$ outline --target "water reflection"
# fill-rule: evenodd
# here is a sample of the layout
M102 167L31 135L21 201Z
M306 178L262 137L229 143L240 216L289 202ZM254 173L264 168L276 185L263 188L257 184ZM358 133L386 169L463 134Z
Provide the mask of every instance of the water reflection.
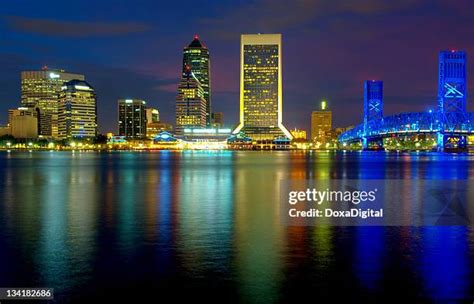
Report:
M213 273L229 272L232 243L234 193L232 185L233 176L232 153L226 151L222 152L194 152L183 152L179 174L179 190L177 197L179 202L177 223L178 231L177 241L179 245L178 249L182 262L182 266L186 272L196 278L211 277Z
M474 179L474 155L467 154L290 152L203 152L190 151L178 152L162 151L150 153L87 153L83 152L65 153L0 153L0 286L51 286L57 289L59 300L79 301L84 294L94 298L115 288L131 294L143 286L148 290L159 290L161 294L179 294L197 297L217 289L226 293L235 301L286 302L300 297L309 291L317 293L323 299L358 299L373 300L396 295L401 287L406 297L424 300L473 299L474 273L473 269L474 235L472 227L287 227L280 222L279 189L281 180L317 179L322 186L331 179L387 179L406 179L406 187L415 187L412 179ZM399 211L409 217L410 206L401 205ZM466 189L466 197L474 197L473 189Z
M469 259L469 254L466 237L467 232L465 227L426 227L422 232L423 236L421 246L423 254L419 258L419 265L422 277L424 282L423 286L425 293L435 300L446 299L465 299L472 298L472 294L468 294L472 291L469 272L465 271L473 266Z

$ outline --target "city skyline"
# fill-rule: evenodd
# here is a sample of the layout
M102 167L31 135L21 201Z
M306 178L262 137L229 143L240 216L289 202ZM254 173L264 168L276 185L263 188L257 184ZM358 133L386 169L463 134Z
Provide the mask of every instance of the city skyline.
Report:
M284 123L290 130L295 127L309 130L310 113L322 99L327 99L333 111L335 127L361 122L363 107L363 80L378 79L384 81L385 112L389 114L406 111L421 111L436 107L437 69L437 57L440 50L452 48L466 50L468 57L473 53L473 4L468 1L461 1L451 4L446 1L435 4L419 1L377 5L343 6L336 4L311 4L300 2L295 3L295 16L305 16L302 22L280 18L283 9L278 1L268 7L269 12L260 22L238 23L232 16L233 6L227 3L206 12L206 6L196 8L195 14L183 23L173 27L165 25L179 12L171 3L160 7L159 18L152 13L142 15L139 21L133 16L122 18L128 10L126 5L116 6L109 18L104 18L108 1L99 5L94 15L73 16L63 28L50 26L61 24L58 12L63 12L60 7L48 12L39 7L36 15L23 16L19 5L11 4L0 28L5 34L3 53L4 70L0 74L0 80L5 90L0 93L1 109L0 123L5 125L7 109L17 107L19 100L19 71L37 69L44 65L84 74L97 91L100 132L115 131L116 109L116 99L129 97L145 99L150 106L160 109L164 122L173 122L175 94L179 80L181 49L198 33L212 51L212 66L213 110L224 113L226 124L238 123L239 36L243 33L260 32L266 33L277 32L283 34L283 109ZM469 99L473 91L473 62L468 60L468 110L472 111L473 106ZM237 10L255 12L265 1L239 6ZM158 19L170 34L154 29L152 19ZM149 45L149 49L131 50L134 43ZM90 24L101 20L98 31L91 31ZM342 30L351 25L355 30L350 36ZM149 12L155 4L145 2L145 6ZM74 49L64 47L70 43L76 43ZM315 9L319 5L327 17ZM220 25L218 30L213 26L217 21ZM359 50L368 43L373 46ZM204 17L209 18L208 23L202 21ZM444 22L436 24L441 17Z

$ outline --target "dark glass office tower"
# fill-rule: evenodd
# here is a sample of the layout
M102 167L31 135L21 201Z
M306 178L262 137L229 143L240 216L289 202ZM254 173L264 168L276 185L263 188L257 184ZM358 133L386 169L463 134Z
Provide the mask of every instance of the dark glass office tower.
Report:
M200 83L204 92L203 96L206 102L206 125L210 127L211 121L211 83L209 49L200 41L198 35L195 35L193 40L188 46L184 48L183 53L182 77L186 77L186 67L189 66L192 72L197 79Z
M139 99L118 99L118 105L119 135L124 136L128 138L135 139L141 139L146 137L147 124L146 105L146 101Z

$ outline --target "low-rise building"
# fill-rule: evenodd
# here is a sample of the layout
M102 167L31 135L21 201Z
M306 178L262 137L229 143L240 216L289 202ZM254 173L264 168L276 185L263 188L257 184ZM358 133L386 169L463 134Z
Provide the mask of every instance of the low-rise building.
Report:
M10 133L13 137L21 139L34 139L38 137L38 118L37 111L31 108L21 107L17 109L13 109L9 110L9 115Z

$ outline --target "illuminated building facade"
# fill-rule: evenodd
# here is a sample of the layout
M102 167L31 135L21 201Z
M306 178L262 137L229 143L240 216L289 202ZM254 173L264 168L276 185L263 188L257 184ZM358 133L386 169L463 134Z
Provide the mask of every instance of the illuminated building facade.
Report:
M206 125L210 126L212 117L211 106L211 85L210 62L209 50L200 40L198 35L195 35L193 40L188 46L184 48L183 53L182 77L186 77L187 73L187 67L190 67L194 75L200 83L202 87L203 93L203 97L206 102Z
M146 103L144 100L136 99L118 99L118 127L119 135L131 139L141 139L146 137L147 133L147 114Z
M185 128L183 131L183 135L178 137L183 143L183 148L194 149L227 149L227 140L231 135L232 129L224 128Z
M152 139L156 137L159 134L163 132L172 132L173 130L173 125L168 123L160 122L154 122L150 123L147 123L147 137Z
M34 139L38 137L38 122L37 111L32 108L21 107L17 109L9 109L9 124L11 131L11 135L16 138L27 139Z
M311 119L311 141L322 143L326 142L326 133L332 130L332 111L328 110L327 101L321 101L320 109L312 112Z
M21 72L21 102L23 107L34 108L39 112L39 134L43 136L57 138L58 136L58 113L59 97L62 86L67 82L74 80L84 80L85 78L83 74L70 73L60 70L53 70L46 67L39 71L25 71Z
M290 132L282 125L282 81L281 34L252 34L252 35L241 35L241 60L240 83L240 123L233 133L243 132L250 137L257 143L271 142L278 138L285 137L292 139Z
M307 135L306 130L298 129L296 128L292 130L289 130L293 137L293 140L305 141L307 139Z
M176 98L176 128L175 130L177 135L182 135L185 128L205 128L207 124L206 117L206 101L204 97L204 91L201 84L192 71L190 66L186 66L186 74L183 74L178 90L178 95Z
M58 139L83 139L94 138L97 134L97 108L96 95L92 86L85 81L77 80L73 80L64 84L61 89L59 97L58 122Z
M159 110L154 108L146 108L146 119L147 123L155 123L160 122L160 119Z
M147 122L146 127L146 135L147 137L152 139L156 137L159 133L166 131L172 131L173 129L171 125L169 124L164 123L160 122L160 117L158 109L152 108L147 108L146 111L146 118Z

